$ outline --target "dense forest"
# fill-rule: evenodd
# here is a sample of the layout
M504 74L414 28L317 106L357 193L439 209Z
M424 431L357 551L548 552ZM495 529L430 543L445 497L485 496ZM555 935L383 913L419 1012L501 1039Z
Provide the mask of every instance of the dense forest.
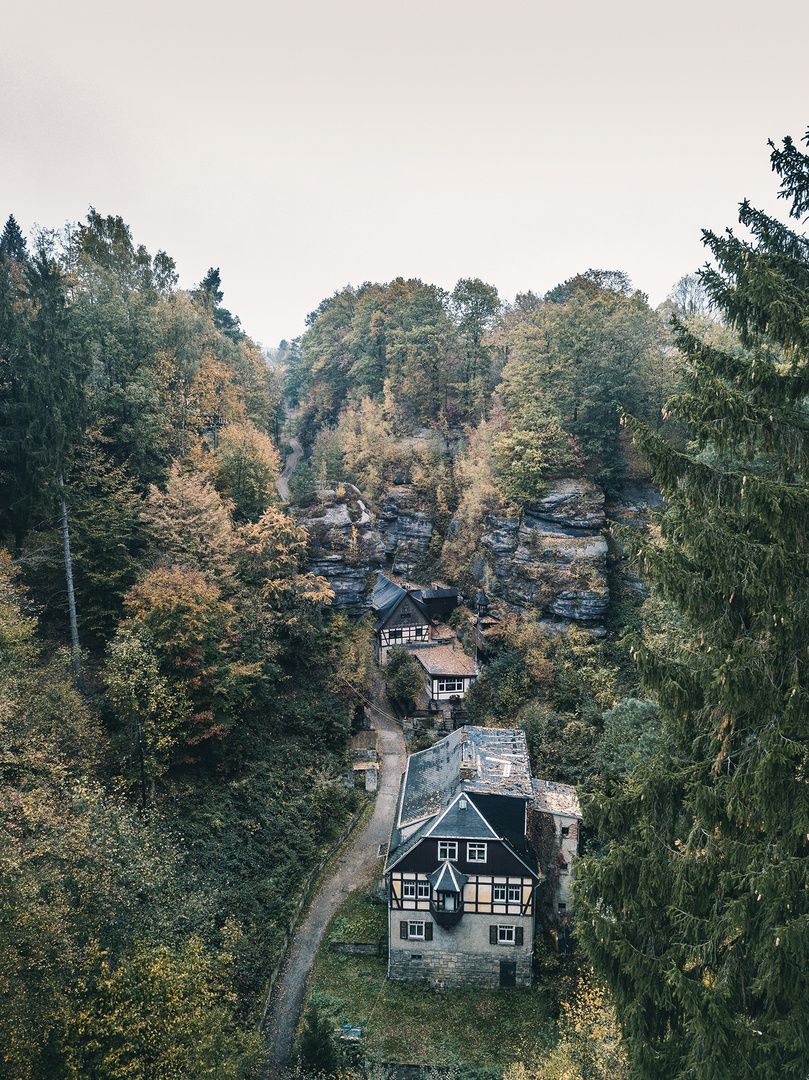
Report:
M484 673L467 698L471 722L523 728L536 774L577 785L589 834L576 885L578 935L597 976L586 1000L564 1003L555 1053L514 1066L512 1080L624 1075L651 1080L804 1077L809 1069L806 969L809 881L806 565L809 249L804 235L742 203L743 236L704 234L714 264L678 283L658 310L619 271L587 270L540 296L527 292L504 304L493 284L463 278L451 293L414 279L341 288L310 313L305 333L268 360L227 309L217 268L191 291L179 289L173 260L135 245L124 220L90 212L82 224L25 238L12 215L0 239L0 702L0 798L5 829L0 860L0 1078L254 1077L261 1068L260 1009L290 915L307 875L360 803L342 777L355 696L372 678L368 621L342 615L327 581L309 571L314 536L295 519L309 507L329 505L354 484L372 509L391 488L405 489L435 525L428 549L409 561L410 576L499 593L479 555L490 521L522 522L557 480L572 477L615 504L628 482L656 483L666 504L639 527L608 529L612 600L602 629L548 626L542 610L501 603ZM809 213L809 159L788 138L771 156L793 219ZM609 994L624 1038L620 1058L580 1055L576 1040L586 1013L605 1009ZM292 514L274 486L293 433L306 452L290 481ZM347 559L362 561L356 529Z
M353 704L343 676L362 686L367 649L359 628L328 612L329 589L306 570L306 536L275 504L281 386L263 356L224 307L216 269L191 294L178 290L172 261L135 246L124 222L90 213L85 223L65 233L39 235L31 251L11 217L3 233L0 308L2 355L2 680L0 797L4 824L0 902L0 1074L7 1077L252 1076L263 1051L256 1031L266 985L303 878L356 804L339 775Z

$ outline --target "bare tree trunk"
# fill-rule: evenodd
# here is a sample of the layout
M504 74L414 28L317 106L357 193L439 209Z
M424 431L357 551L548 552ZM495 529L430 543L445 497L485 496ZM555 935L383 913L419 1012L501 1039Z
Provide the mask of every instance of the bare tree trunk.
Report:
M60 503L68 600L73 660L76 676L77 685L81 693L85 690L82 671L81 656L78 633L69 537L68 523L63 480L61 474L59 477Z

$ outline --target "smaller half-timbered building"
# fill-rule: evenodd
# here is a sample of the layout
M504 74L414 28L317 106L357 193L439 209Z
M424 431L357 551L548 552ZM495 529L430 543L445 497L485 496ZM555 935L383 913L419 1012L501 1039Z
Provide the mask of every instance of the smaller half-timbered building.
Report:
M428 698L434 701L444 701L464 696L479 676L480 672L478 665L472 657L466 655L455 640L454 644L440 643L418 644L411 646L410 651L424 670L426 678L425 687Z
M531 986L535 912L535 894L541 875L526 839L528 806L534 796L524 732L466 726L409 758L407 770L403 775L385 870L389 901L389 977L399 979L427 977L433 984L470 983L486 986Z
M371 601L375 617L374 630L377 662L384 663L389 649L395 646L427 642L430 636L428 612L418 595L405 589L378 572L377 581L373 590Z

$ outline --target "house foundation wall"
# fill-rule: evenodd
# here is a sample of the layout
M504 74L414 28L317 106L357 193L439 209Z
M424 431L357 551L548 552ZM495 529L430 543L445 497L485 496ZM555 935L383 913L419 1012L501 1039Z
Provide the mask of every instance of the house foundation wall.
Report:
M413 947L406 949L390 949L389 977L398 980L427 978L432 985L462 984L486 987L496 987L500 985L500 959L516 962L516 986L530 988L532 984L532 960L530 951L513 949L486 954L449 951L433 949L419 949L414 941Z

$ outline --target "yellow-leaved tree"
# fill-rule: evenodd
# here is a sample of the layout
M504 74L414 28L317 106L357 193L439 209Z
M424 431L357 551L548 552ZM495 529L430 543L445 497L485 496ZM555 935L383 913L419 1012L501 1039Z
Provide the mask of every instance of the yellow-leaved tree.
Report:
M626 1080L629 1076L628 1063L614 1009L606 988L595 979L592 971L582 971L571 992L562 1003L558 1024L559 1038L552 1048L536 1052L529 1060L512 1064L504 1073L504 1080Z

